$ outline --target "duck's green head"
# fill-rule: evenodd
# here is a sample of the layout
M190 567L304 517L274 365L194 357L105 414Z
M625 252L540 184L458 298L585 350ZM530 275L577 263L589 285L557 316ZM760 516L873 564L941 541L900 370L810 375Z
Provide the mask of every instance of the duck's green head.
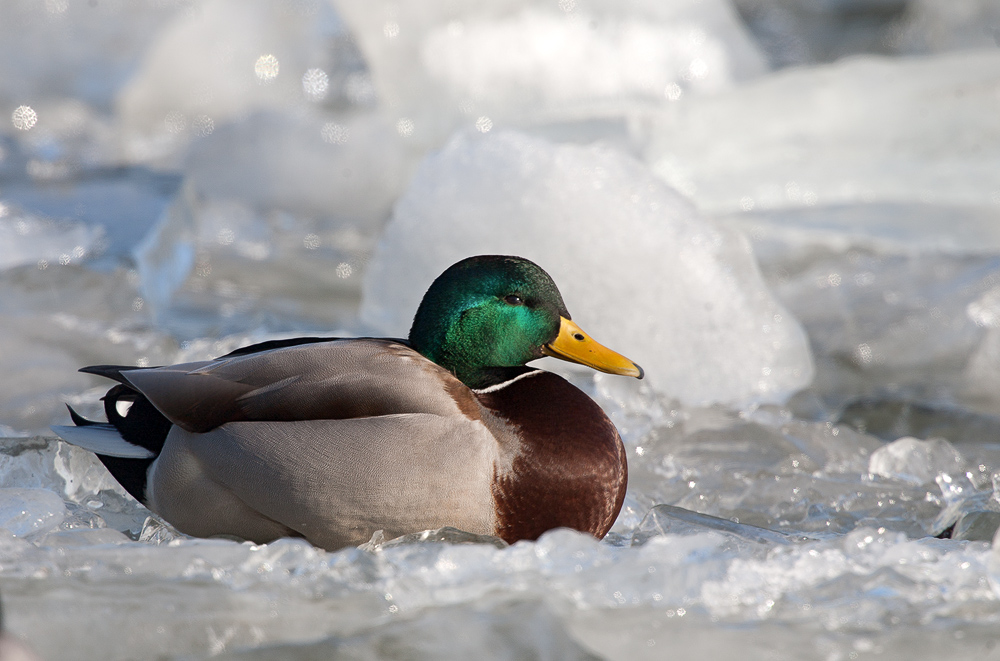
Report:
M433 282L418 308L409 336L411 345L426 357L452 372L470 388L483 388L501 380L506 368L522 366L529 361L548 355L583 364L605 372L642 378L643 372L635 363L593 341L572 321L555 283L544 270L529 260L510 256L477 256L462 260L449 268Z

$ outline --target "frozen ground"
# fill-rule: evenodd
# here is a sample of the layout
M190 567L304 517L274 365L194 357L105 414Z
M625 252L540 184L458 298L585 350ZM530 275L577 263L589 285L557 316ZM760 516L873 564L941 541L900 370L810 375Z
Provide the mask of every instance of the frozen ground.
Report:
M0 587L7 629L45 659L590 658L903 659L1000 658L1000 554L991 543L1000 522L1000 280L1000 16L993 0L673 0L502 0L411 4L346 0L62 1L0 0L0 450ZM53 439L47 425L68 423L64 401L95 417L106 385L75 370L84 364L159 364L219 355L251 341L292 334L403 334L423 287L447 264L470 253L522 253L552 272L580 326L648 368L643 383L578 371L564 372L612 415L629 449L630 487L620 518L603 542L563 530L511 546L447 529L328 554L295 539L264 545L183 537L123 493L92 455Z

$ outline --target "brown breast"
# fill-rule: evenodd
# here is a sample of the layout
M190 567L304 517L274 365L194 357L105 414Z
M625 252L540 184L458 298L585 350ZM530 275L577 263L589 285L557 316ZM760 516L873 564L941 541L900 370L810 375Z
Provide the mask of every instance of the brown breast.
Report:
M624 447L616 429L600 407L584 393L557 375L539 370L523 375L507 385L475 392L479 400L489 414L484 420L501 442L501 460L496 467L493 490L497 519L496 535L511 543L521 539L534 540L547 530L559 527L570 527L602 538L613 524L621 508L627 485L627 467Z

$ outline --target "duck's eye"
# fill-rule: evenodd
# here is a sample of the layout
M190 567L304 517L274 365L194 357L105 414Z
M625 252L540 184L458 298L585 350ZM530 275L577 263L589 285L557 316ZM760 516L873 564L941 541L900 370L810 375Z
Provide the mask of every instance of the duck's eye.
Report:
M511 305L523 305L523 299L519 296L515 294L511 294L504 297L505 302Z

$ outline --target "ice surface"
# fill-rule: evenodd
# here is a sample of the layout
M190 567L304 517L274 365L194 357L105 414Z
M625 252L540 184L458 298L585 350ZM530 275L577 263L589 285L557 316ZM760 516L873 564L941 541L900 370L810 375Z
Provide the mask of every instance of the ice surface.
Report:
M919 539L864 526L848 534L810 540L741 534L752 527L735 523L721 528L710 520L682 514L689 524L682 532L645 525L642 545L600 543L580 533L553 530L537 542L498 548L490 544L448 544L435 539L327 554L300 540L283 540L262 547L221 540L166 539L156 545L98 533L102 528L76 529L43 536L34 543L1 535L4 594L13 631L61 631L61 636L31 635L28 641L46 658L61 658L71 651L81 658L130 658L137 654L176 656L229 653L228 658L310 658L335 652L349 658L378 658L400 649L418 657L467 658L471 655L552 658L658 658L675 637L693 646L691 637L721 623L723 631L743 630L752 640L773 625L816 633L809 649L852 649L859 636L874 646L891 644L902 631L918 632L939 619L962 619L965 631L990 624L997 597L991 585L993 554L986 543ZM630 641L617 638L623 627L647 632ZM667 516L671 510L659 507L648 519ZM748 658L768 658L759 649ZM741 635L727 643L740 646Z
M957 466L935 462L936 471L923 481L871 479L872 464L885 460L886 452L879 440L846 427L823 423L804 423L778 411L761 411L749 418L695 409L672 411L670 417L635 441L629 441L630 487L623 512L612 531L623 532L652 523L642 520L657 503L667 503L706 515L777 531L787 535L845 533L861 525L874 525L916 536L941 533L961 515L960 508L948 509L951 505L975 499L977 504L993 495L989 476L998 466L995 455L988 459L975 447L970 446L970 460ZM938 472L950 471L951 483L935 482ZM899 478L899 470L890 477Z
M736 0L744 28L727 1L493 0L465 5L304 1L0 2L0 343L0 433L20 436L0 441L0 584L8 631L47 658L557 658L936 659L996 657L1000 556L990 543L1000 521L1000 253L996 100L999 64L990 33L994 3L885 0ZM645 382L573 370L565 374L610 413L626 444L631 478L622 514L604 542L563 530L511 546L445 529L326 554L297 539L262 545L186 538L126 495L92 454L31 432L69 422L64 402L97 419L108 381L74 371L96 363L153 364L209 358L276 335L405 332L422 289L449 263L474 251L525 253L554 273L577 320L601 340L641 362L652 375ZM642 156L717 219L704 220L643 167L611 148ZM392 208L396 216L376 259L365 321L358 319L360 281ZM930 53L920 58L847 59L819 67L808 63L872 51ZM793 318L804 327L817 369L812 383L783 404L767 404L806 383L810 354ZM11 114L29 105L38 121L29 128ZM760 49L778 66L807 65L768 75ZM413 165L441 144L409 187ZM654 372L675 377L665 393ZM724 393L730 403L698 407Z
M622 112L634 103L659 105L688 91L715 90L763 73L766 66L727 2L694 0L667 3L639 0L626 3L601 0L568 0L562 3L533 0L507 0L485 4L440 2L415 5L359 0L335 0L335 6L356 34L380 97L399 114L401 129L421 144L437 145L457 126L489 131L494 121L499 126Z
M417 304L431 281L452 263L473 254L516 254L533 260L551 273L575 319L598 339L642 364L651 383L660 391L687 403L777 401L809 382L813 372L808 348L797 322L776 302L762 282L748 244L742 237L699 216L683 198L654 179L642 165L612 150L553 144L508 131L483 137L470 133L458 135L439 153L428 158L401 199L377 249L365 282L362 318L390 336L405 336Z
M786 70L716 95L694 98L665 108L655 127L647 156L656 171L683 192L693 197L701 208L715 212L822 206L850 203L930 203L961 206L994 206L1000 185L1000 172L995 165L1000 151L1000 116L990 110L1000 76L1000 52L985 50L909 59L853 58L826 66Z

